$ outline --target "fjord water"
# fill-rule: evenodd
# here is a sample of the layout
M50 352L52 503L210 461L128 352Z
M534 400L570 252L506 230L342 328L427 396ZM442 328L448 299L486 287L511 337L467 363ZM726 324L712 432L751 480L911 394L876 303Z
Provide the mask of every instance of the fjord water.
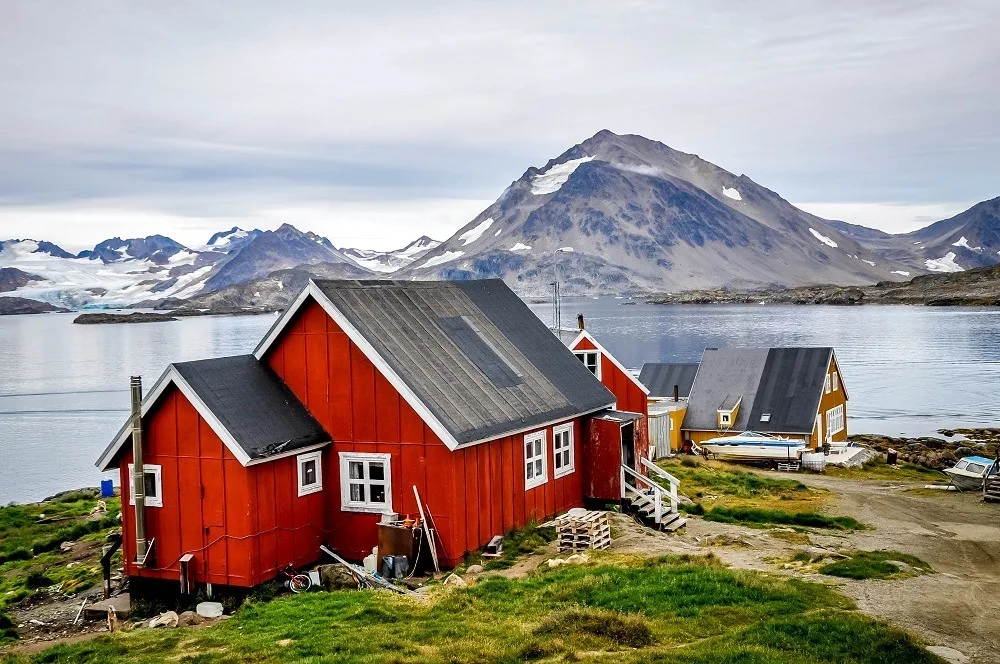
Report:
M937 428L998 425L994 399L1000 388L1000 310L890 306L840 307L816 306L660 306L610 298L562 300L563 326L576 326L576 313L583 313L587 327L626 367L637 368L645 361L698 361L703 348L727 346L834 345L849 395L849 431L932 436ZM274 321L275 316L201 317L163 323L112 325L73 325L74 313L0 317L0 502L37 500L62 490L96 485L102 476L92 464L128 417L130 374L141 374L148 390L168 363L250 352ZM533 303L532 308L545 323L551 323L551 305Z

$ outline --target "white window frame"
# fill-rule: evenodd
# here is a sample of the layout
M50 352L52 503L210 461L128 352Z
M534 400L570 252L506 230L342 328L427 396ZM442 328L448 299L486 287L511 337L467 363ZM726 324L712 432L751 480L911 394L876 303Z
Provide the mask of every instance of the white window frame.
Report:
M553 478L559 478L571 474L575 471L575 452L574 429L572 422L566 424L553 427ZM561 434L566 434L566 439L568 442L568 448L561 448L557 445ZM568 451L568 462L560 468L559 464L559 455Z
M380 513L387 513L392 511L391 454L385 453L339 452L341 500L341 510L351 512ZM384 479L373 484L384 485L385 502L374 502L369 499L372 482L368 477L369 464L374 461L382 462L384 467ZM362 481L350 479L350 462L360 462L365 464L366 476ZM363 484L366 488L365 494L366 501L351 501L350 484Z
M573 351L577 357L582 357L582 364L590 370L587 360L587 356L591 355L595 356L595 371L592 372L600 381L601 377L601 367L602 363L601 352L598 350L591 350L581 350Z
M523 439L524 458L523 467L526 491L545 484L548 480L548 468L547 459L548 455L547 434L546 430L526 434ZM540 452L536 454L528 455L526 447L531 444L534 451L534 443L541 441ZM537 472L537 463L540 459L541 463L541 471ZM532 475L529 479L528 470L534 465Z
M831 437L835 434L845 430L845 425L844 406L841 404L826 411L826 433L827 437Z
M731 412L720 412L720 421L724 424L731 424Z
M830 374L826 374L825 381L825 391L826 395L831 393L831 376Z
M322 451L315 451L313 452L297 455L296 459L298 482L298 496L301 497L323 491L322 462ZM306 485L304 482L305 478L303 468L306 463L311 461L315 462L316 476L316 482Z
M836 371L835 371L830 374L832 383L832 391L836 392L839 388L839 380L838 375Z
M163 507L162 474L162 466L154 464L144 464L143 467L144 474L150 474L154 475L154 484L157 494L155 497L145 496L145 507ZM129 505L135 505L134 480L134 464L130 463L128 465Z

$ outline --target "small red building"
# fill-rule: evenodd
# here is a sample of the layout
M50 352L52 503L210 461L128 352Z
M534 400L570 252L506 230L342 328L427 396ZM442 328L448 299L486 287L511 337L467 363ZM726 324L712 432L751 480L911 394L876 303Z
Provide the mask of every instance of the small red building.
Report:
M644 426L645 397L635 402L633 380L614 377L621 367L585 332L579 346L601 353L601 377L614 386L610 392L500 279L458 282L312 281L273 326L252 355L172 364L141 403L142 445L146 500L145 539L153 542L146 562L136 560L136 510L123 509L126 573L133 577L178 580L183 558L193 582L249 587L270 579L288 565L303 566L319 559L321 542L354 560L366 556L377 542L377 524L383 513L418 514L414 486L437 526L442 565L452 566L499 534L583 504L587 499L620 501L622 464L639 473L649 445ZM97 462L102 470L118 468L125 497L131 495L132 430L126 424Z
M641 458L652 459L648 430L648 389L584 328L583 315L579 315L579 329L559 329L558 336L573 353L616 397L615 413L604 413L601 417L592 418L590 435L591 447L586 466L585 483L588 496L597 500L617 500L622 494L620 475L610 475L603 469L623 465L636 468L641 474L647 474L647 468L637 461Z

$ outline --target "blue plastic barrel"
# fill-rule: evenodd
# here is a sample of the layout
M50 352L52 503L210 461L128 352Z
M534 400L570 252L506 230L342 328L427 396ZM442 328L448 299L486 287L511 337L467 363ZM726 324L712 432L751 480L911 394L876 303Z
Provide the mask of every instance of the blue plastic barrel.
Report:
M114 488L113 481L109 479L101 480L101 497L105 498L114 497Z

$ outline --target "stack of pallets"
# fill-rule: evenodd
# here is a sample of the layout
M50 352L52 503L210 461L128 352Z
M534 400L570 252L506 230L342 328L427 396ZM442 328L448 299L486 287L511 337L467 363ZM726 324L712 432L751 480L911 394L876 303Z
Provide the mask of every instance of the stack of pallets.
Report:
M610 526L607 513L599 511L587 511L580 513L562 515L555 520L559 552L569 551L576 552L591 549L607 549L610 545L611 539Z

